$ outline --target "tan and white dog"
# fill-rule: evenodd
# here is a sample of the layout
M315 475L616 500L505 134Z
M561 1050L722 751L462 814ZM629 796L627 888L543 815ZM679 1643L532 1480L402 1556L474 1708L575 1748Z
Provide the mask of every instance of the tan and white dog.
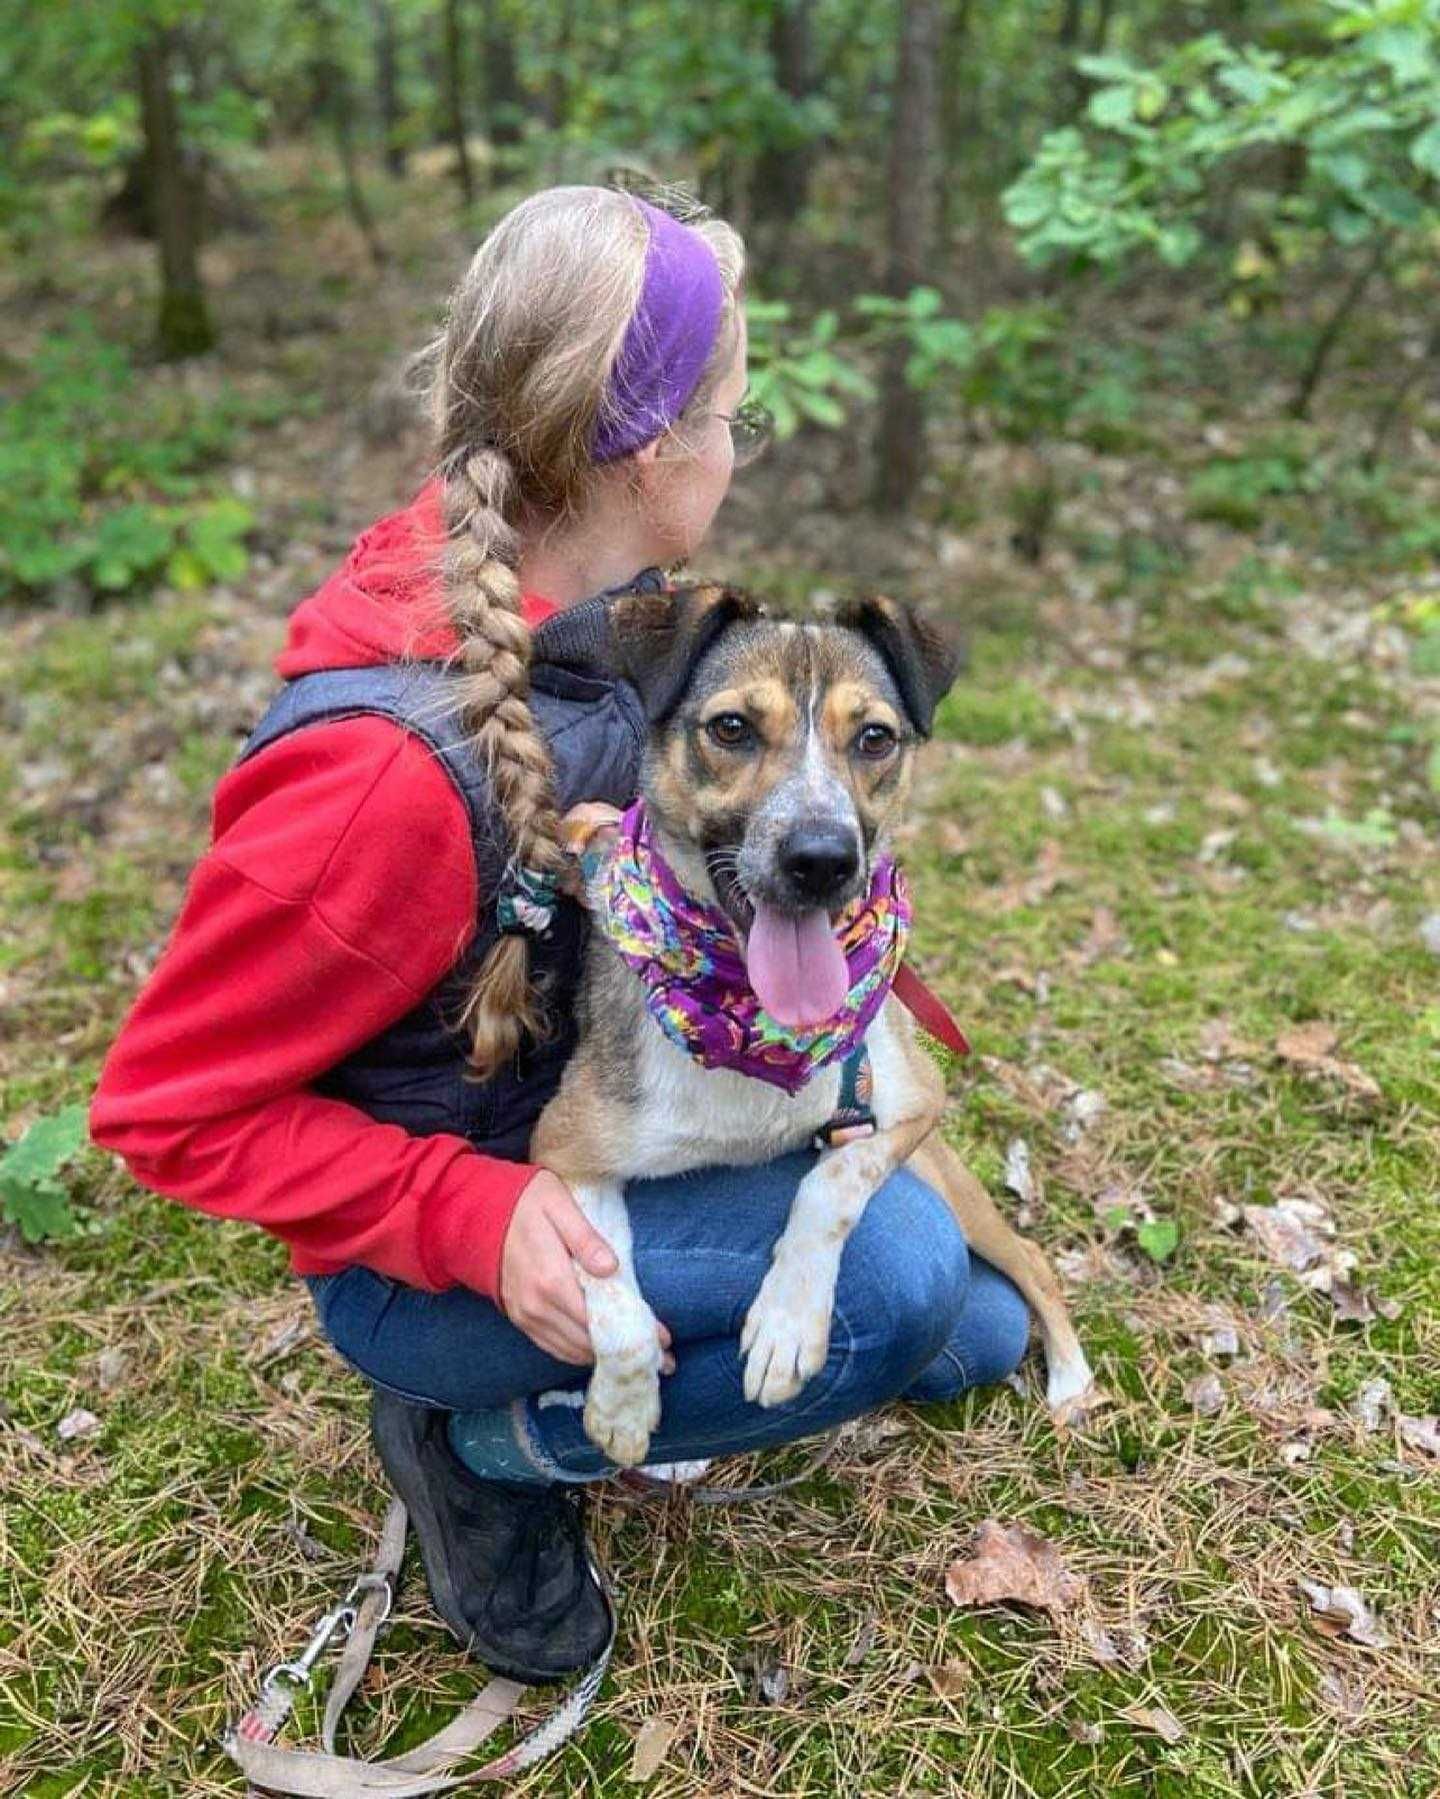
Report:
M725 910L743 947L761 916L799 921L800 961L790 976L804 983L804 918L835 913L868 888L872 865L906 806L915 751L961 664L957 650L929 619L887 599L865 600L833 624L770 620L735 590L700 584L664 594L627 595L611 609L612 638L618 665L640 691L651 724L640 783L656 846L689 891ZM796 1095L728 1068L705 1068L669 1039L647 1009L640 980L599 929L592 929L580 995L578 1046L532 1137L531 1159L559 1173L621 1264L603 1279L579 1269L596 1358L583 1413L586 1432L616 1463L640 1464L660 1417L660 1353L654 1317L636 1283L623 1184L632 1177L669 1175L703 1166L757 1164L805 1146L837 1111L841 1068L822 1068ZM937 1130L945 1095L937 1066L917 1041L910 1015L891 993L864 1037L873 1073L874 1135L825 1150L802 1181L741 1334L746 1398L768 1408L789 1400L825 1363L841 1251L872 1193L903 1164L932 1185L951 1205L971 1248L1015 1281L1039 1321L1048 1365L1047 1403L1057 1411L1085 1398L1093 1381L1055 1276L1040 1249L1018 1236ZM617 816L607 808L579 806L564 821L575 853Z

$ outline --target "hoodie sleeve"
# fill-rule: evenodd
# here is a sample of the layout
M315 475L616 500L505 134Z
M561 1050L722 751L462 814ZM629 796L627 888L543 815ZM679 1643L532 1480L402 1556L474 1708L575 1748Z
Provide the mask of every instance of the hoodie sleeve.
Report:
M454 963L475 928L476 878L464 804L423 744L387 720L366 717L310 727L281 740L230 772L216 789L213 846L193 872L172 936L107 1057L90 1113L93 1140L119 1154L141 1184L213 1215L251 1220L288 1243L297 1273L320 1272L355 1262L429 1291L460 1284L497 1297L501 1250L512 1211L534 1167L483 1156L457 1135L418 1137L310 1089L310 1082L418 1003Z

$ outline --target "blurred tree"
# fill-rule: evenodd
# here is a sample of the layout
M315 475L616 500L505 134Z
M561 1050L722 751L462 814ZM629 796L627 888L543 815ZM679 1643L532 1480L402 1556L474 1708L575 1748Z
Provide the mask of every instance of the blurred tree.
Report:
M180 359L207 351L216 342L200 273L196 183L185 158L171 75L175 28L167 23L149 22L141 26L134 50L148 173L147 183L158 248L161 281L156 334L163 356Z
M465 101L465 72L461 0L442 0L442 24L443 30L442 69L444 93L444 114L446 131L455 156L454 172L460 191L463 205L468 209L475 199L475 183L468 142Z
M929 279L938 189L938 73L941 55L941 16L939 0L902 0L893 88L887 194L887 237L886 292L897 299ZM898 339L885 350L881 378L874 501L879 508L898 511L907 507L918 490L926 466L925 401L922 390L907 379L908 347Z
M371 0L373 27L376 96L387 172L397 180L405 175L406 155L400 111L397 38L391 0Z
M778 91L797 104L790 130L777 129L760 152L755 173L756 217L766 221L796 219L808 202L815 147L814 139L805 132L800 104L808 100L816 89L812 25L815 0L773 0L769 37L774 83Z

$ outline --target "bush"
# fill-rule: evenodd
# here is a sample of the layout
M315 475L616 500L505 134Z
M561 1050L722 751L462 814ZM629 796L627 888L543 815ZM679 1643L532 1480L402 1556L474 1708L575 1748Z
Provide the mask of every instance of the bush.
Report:
M163 580L188 590L243 574L247 559L244 538L254 522L250 510L234 498L206 492L202 476L232 449L241 413L235 405L201 403L180 388L141 381L122 348L99 337L90 321L80 316L44 339L22 391L0 414L0 597L43 598L77 581L90 593L119 592Z

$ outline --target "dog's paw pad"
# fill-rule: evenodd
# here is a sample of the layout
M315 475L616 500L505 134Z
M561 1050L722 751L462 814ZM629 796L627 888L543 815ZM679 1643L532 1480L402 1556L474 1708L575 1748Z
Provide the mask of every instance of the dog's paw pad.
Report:
M626 1466L639 1466L647 1457L652 1432L659 1426L661 1407L658 1373L653 1365L611 1367L598 1363L587 1393L583 1421L587 1437L616 1463Z

